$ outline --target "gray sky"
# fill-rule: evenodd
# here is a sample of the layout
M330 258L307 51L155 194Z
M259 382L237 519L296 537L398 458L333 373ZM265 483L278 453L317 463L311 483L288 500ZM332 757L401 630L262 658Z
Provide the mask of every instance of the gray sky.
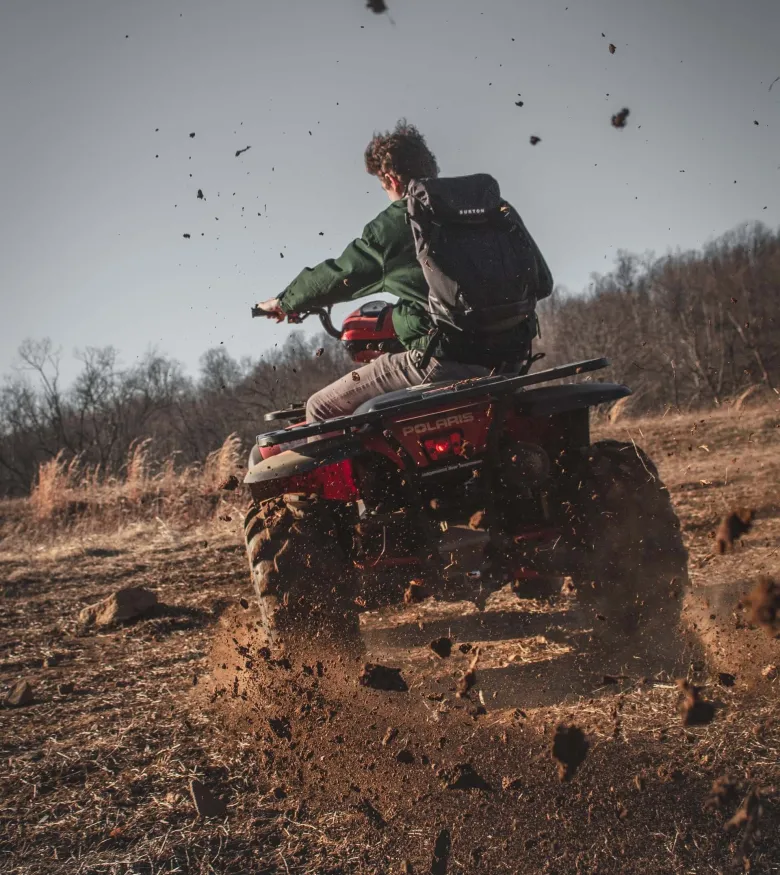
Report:
M357 0L1 0L0 25L0 372L7 372L23 338L48 336L63 349L71 377L73 349L114 344L129 365L152 344L194 369L202 352L223 342L233 355L256 354L283 339L289 329L249 319L249 305L281 291L299 270L339 251L388 202L362 165L362 152L371 134L405 115L425 133L446 175L490 171L527 222L560 284L583 289L592 271L606 271L619 248L641 251L696 247L741 221L757 219L780 225L780 82L768 89L780 72L780 2L763 0L387 0L392 18L372 14ZM624 106L632 110L626 130L612 129L609 117Z

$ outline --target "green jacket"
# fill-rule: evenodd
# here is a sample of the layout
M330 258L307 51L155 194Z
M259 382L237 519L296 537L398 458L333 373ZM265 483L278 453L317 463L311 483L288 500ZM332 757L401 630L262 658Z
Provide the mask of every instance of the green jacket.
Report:
M279 297L280 308L286 313L301 313L311 309L382 293L393 295L399 299L393 310L393 324L400 342L408 349L426 348L432 323L427 311L428 288L416 255L411 229L406 221L407 207L405 198L392 203L364 228L362 236L350 243L339 258L326 260L312 268L305 268ZM432 353L438 357L476 363L484 358L485 349L476 349L462 336L446 335L439 340ZM540 255L540 287L552 291L552 280L549 270ZM502 352L522 346L526 333L502 339ZM521 325L522 332L528 331Z

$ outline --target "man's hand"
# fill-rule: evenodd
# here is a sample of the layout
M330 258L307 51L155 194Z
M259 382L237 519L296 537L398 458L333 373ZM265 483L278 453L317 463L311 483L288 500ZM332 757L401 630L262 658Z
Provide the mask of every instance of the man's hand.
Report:
M273 298L257 304L253 310L253 315L259 315L275 319L276 322L284 321L286 315L280 306L278 298Z

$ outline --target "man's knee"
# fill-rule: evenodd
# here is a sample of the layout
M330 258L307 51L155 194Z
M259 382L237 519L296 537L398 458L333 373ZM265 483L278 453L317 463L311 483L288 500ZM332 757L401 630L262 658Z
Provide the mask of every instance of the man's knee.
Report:
M320 390L309 397L306 406L306 421L309 422L321 421L330 417L325 405L322 397L324 391Z

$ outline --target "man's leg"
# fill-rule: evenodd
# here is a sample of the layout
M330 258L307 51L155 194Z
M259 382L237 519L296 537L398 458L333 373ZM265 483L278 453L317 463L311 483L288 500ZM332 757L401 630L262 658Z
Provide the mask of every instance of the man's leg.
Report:
M351 413L364 402L381 394L438 380L454 380L483 376L488 373L487 369L477 366L433 359L423 372L415 362L419 355L408 351L402 353L384 354L372 362L348 374L311 396L306 405L306 422L320 421Z

